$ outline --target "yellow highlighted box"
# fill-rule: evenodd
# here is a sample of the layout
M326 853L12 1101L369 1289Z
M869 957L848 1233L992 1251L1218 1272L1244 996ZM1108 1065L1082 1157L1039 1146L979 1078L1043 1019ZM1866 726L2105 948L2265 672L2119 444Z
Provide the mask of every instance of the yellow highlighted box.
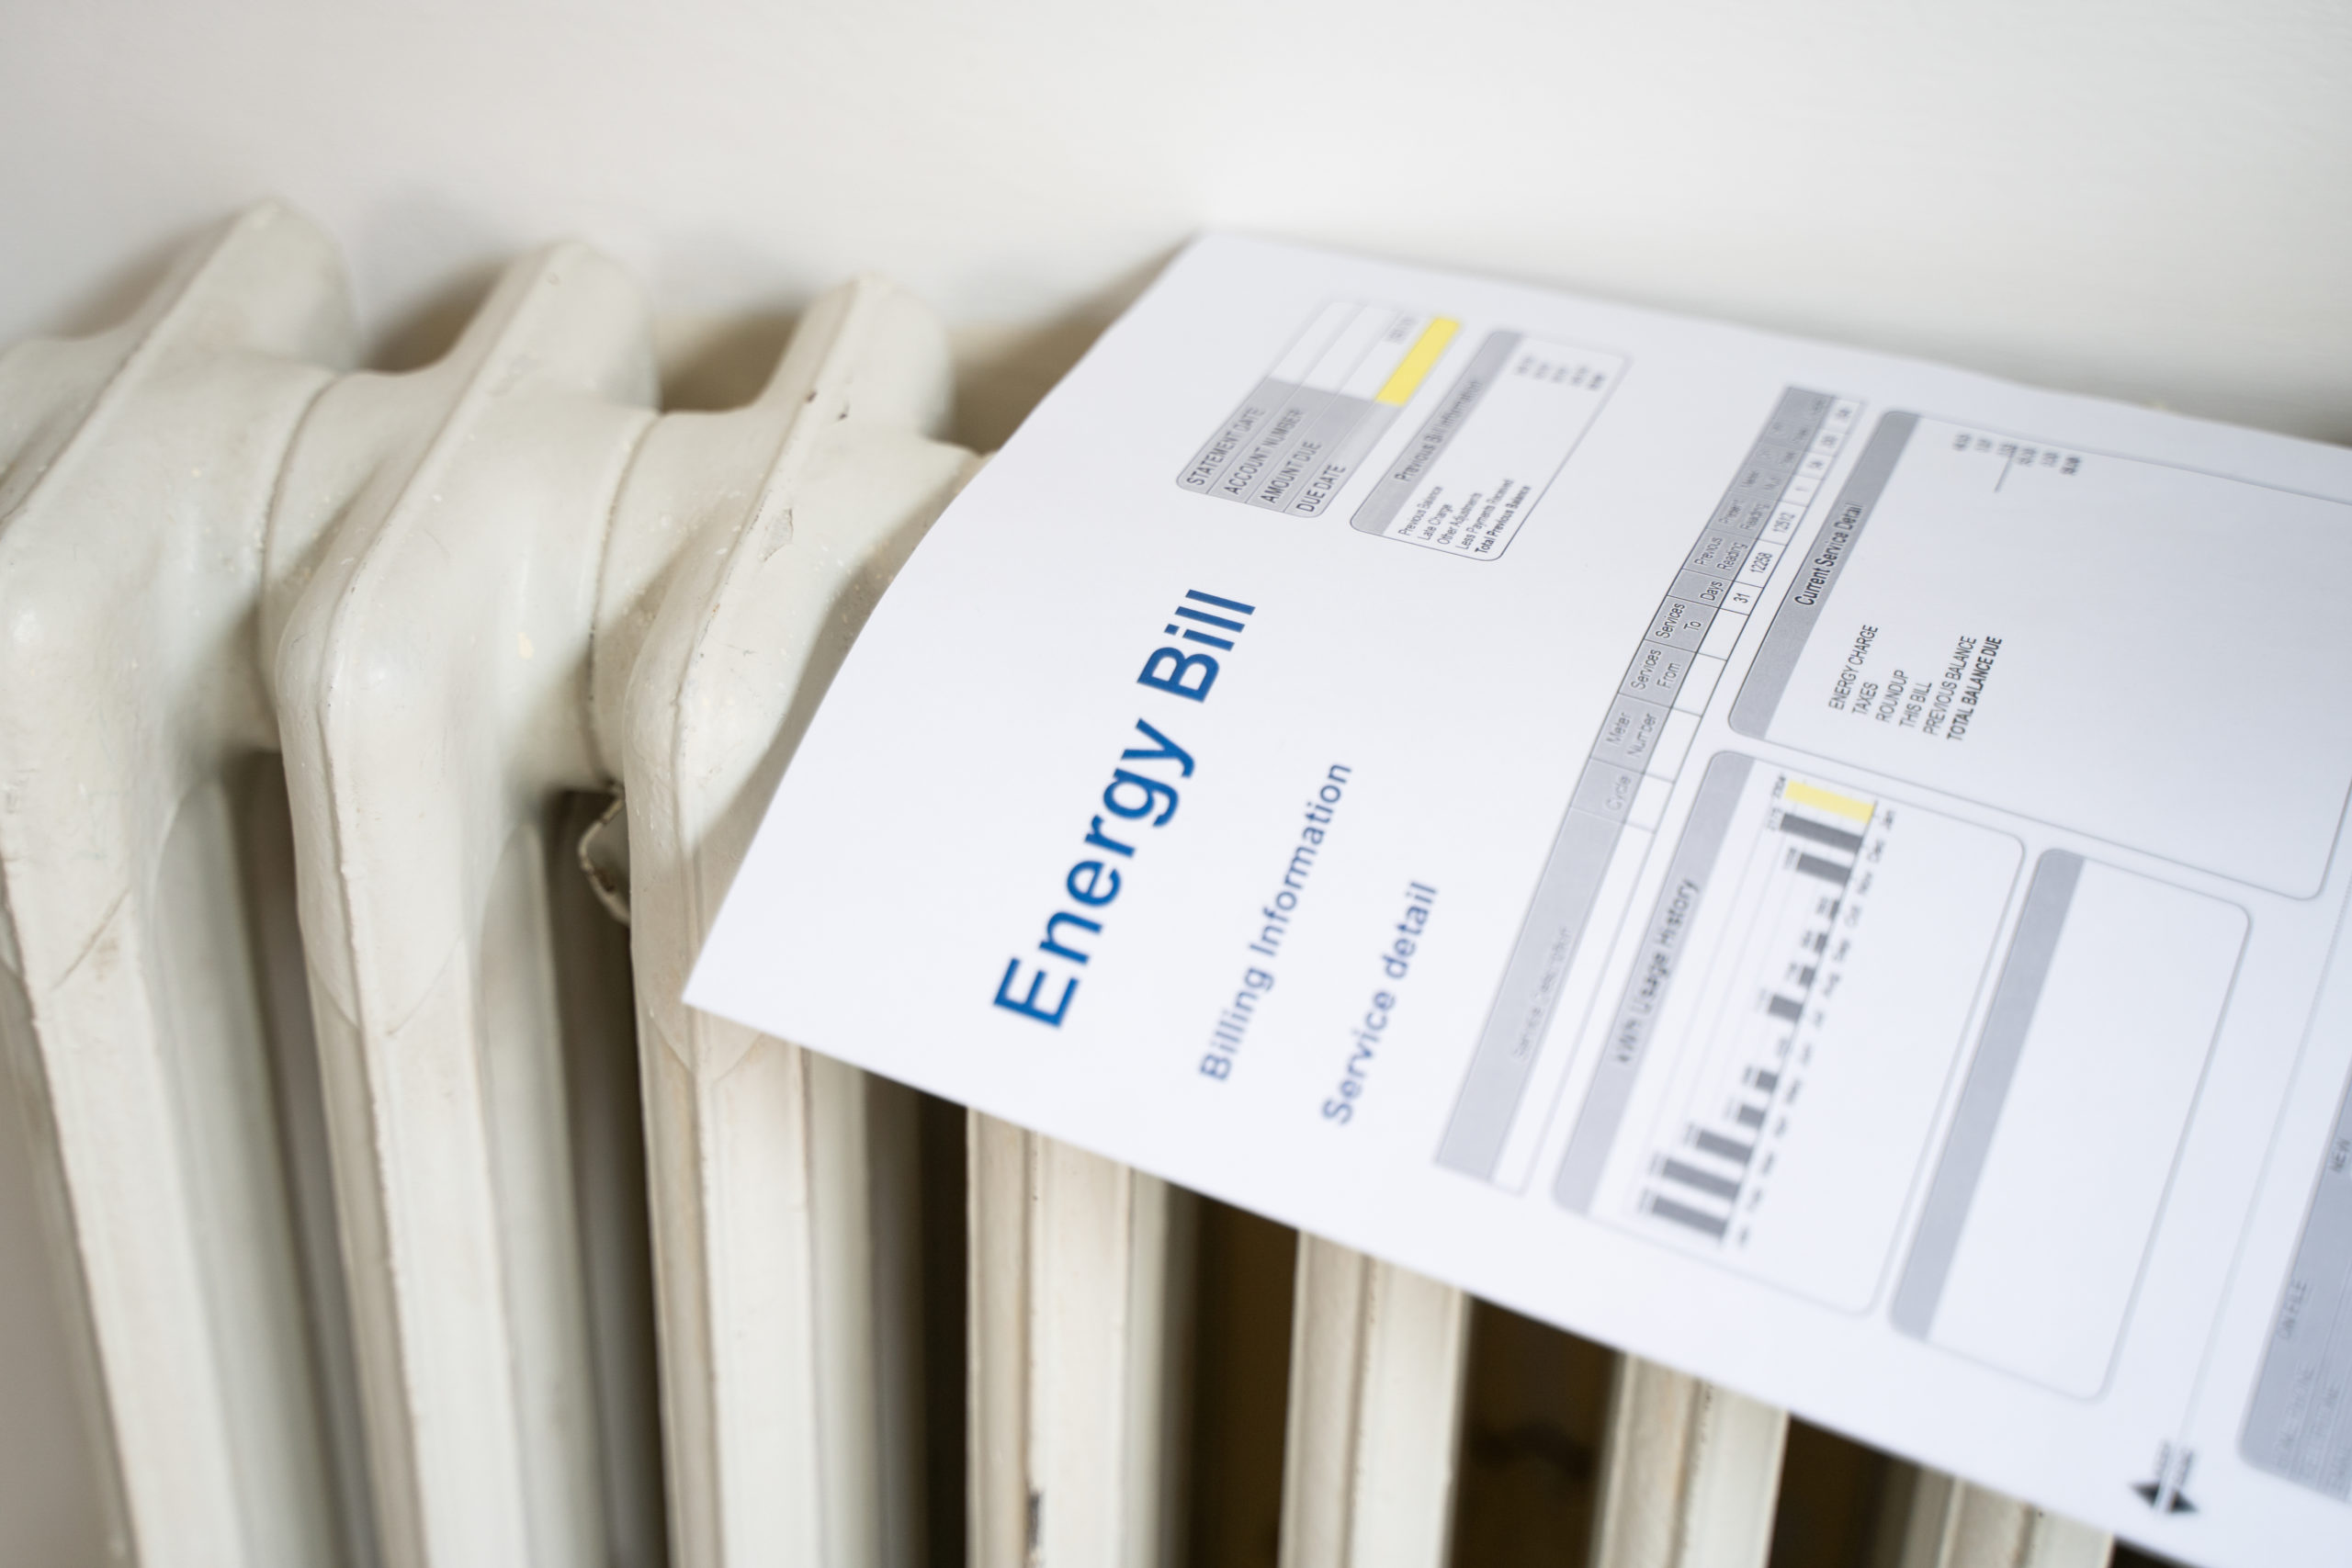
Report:
M1460 323L1453 319L1438 318L1431 321L1377 393L1375 400L1380 404L1397 406L1407 404L1458 331Z
M1873 814L1873 804L1790 778L1782 786L1782 797L1785 801L1812 807L1858 821L1867 821Z

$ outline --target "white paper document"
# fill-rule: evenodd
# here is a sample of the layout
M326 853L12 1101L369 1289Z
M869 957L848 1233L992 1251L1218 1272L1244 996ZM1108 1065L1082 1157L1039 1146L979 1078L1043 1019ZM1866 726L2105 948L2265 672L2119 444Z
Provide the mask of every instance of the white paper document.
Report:
M1219 237L1182 254L942 518L874 613L794 756L687 992L692 1003L1068 1140L2200 1564L2352 1562L2352 986L2334 954L2352 869L2342 840L2352 746L2352 453L1908 362L1372 260Z

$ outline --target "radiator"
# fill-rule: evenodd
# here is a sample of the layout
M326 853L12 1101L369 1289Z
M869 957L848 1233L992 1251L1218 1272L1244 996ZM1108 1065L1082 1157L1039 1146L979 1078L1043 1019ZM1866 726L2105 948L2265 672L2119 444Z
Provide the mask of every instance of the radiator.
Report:
M924 308L880 280L853 281L808 310L759 397L729 412L660 412L649 305L620 267L576 244L514 262L442 359L403 375L356 372L348 292L333 243L297 213L264 205L197 243L128 320L94 338L20 344L0 361L0 1034L26 1119L114 1558L143 1564L481 1564L1160 1565L1261 1560L1292 1568L1421 1568L1487 1561L1715 1568L1814 1560L1777 1514L1807 1483L1783 1414L1655 1366L1619 1359L1596 1398L1598 1441L1555 1465L1589 1502L1589 1529L1517 1541L1462 1472L1479 1449L1478 1310L1460 1292L1313 1237L1287 1241L1290 1276L1211 1292L1205 1200L978 1113L944 1120L907 1089L682 1007L682 984L782 767L869 608L978 460L947 441L950 339ZM1909 1568L2106 1562L2106 1537L1944 1477L1882 1464L1867 1561ZM1279 1505L1259 1534L1211 1497L1234 1469L1201 1435L1279 1396ZM1535 1389L1559 1337L1521 1324L1486 1340L1503 1385ZM1287 1348L1284 1388L1211 1348L1248 1335Z

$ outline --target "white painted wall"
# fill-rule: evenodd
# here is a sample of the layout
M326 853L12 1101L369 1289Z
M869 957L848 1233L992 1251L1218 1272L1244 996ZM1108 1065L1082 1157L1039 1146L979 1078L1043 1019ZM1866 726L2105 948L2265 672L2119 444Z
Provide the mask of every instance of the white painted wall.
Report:
M2018 0L1639 4L1278 0L759 3L732 0L357 0L0 2L0 339L85 321L169 240L255 194L282 193L326 221L346 245L379 344L442 293L523 245L572 232L637 267L666 312L694 319L788 308L854 267L884 268L964 322L1019 325L1099 309L1194 230L1214 223L1470 266L2324 436L2352 436L2352 15L2339 0Z

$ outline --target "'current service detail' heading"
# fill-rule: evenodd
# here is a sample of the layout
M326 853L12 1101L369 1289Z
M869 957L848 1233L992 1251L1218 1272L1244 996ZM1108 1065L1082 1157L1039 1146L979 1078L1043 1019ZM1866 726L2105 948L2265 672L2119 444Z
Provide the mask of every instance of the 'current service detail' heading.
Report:
M2352 993L2328 963L2347 897L2352 665L2352 453L1847 350L1328 253L1216 237L1183 254L944 513L874 612L792 760L688 989L691 1003L1157 1173L2201 1564L2352 1560Z

